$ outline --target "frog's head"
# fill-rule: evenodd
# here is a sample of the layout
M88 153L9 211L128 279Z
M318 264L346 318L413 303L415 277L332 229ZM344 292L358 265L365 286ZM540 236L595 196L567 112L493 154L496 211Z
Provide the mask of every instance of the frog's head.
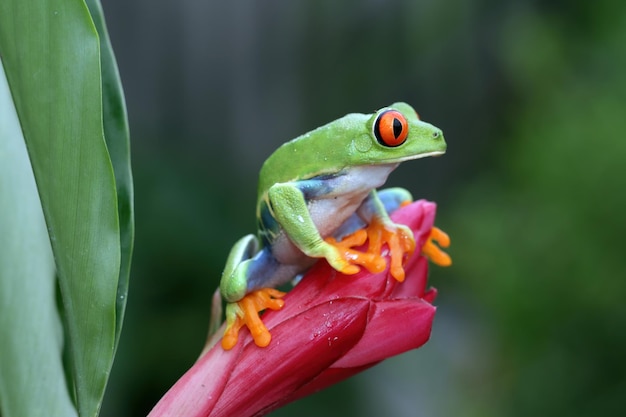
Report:
M421 121L416 111L406 103L394 103L393 105L380 109L369 118L366 125L368 132L355 140L354 145L363 159L372 164L397 163L408 160L431 156L442 155L446 150L446 144L441 130L431 124Z

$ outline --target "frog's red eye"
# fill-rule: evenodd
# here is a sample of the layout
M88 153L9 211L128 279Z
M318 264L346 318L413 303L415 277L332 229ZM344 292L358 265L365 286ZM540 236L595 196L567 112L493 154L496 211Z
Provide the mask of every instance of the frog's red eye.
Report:
M374 133L379 143L385 146L392 147L398 146L404 143L408 134L408 123L404 116L399 112L395 110L388 110L381 113L376 120L374 124Z

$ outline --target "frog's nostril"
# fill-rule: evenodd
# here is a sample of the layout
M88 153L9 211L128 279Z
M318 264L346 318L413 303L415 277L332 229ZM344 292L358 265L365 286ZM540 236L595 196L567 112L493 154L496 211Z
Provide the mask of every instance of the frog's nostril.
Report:
M436 131L434 132L433 133L433 139L438 139L436 138L440 137L440 131Z

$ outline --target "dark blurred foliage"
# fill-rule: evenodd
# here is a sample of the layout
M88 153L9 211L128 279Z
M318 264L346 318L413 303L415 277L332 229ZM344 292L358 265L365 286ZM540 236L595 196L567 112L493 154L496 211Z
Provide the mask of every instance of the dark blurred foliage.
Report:
M254 206L257 174L263 161L280 143L350 112L369 112L400 99L415 105L422 118L442 128L450 149L444 157L405 163L390 179L389 184L409 188L416 197L434 200L439 204L438 224L452 235L453 268L432 268L431 281L440 290L438 314L431 341L422 349L390 360L356 378L278 411L272 415L577 416L610 416L624 414L626 389L626 308L626 258L624 251L626 192L626 3L614 1L398 1L190 1L107 0L103 3L126 94L130 120L135 181L137 236L126 321L102 416L142 416L194 361L206 337L210 296L217 285L225 257L234 240L254 230Z

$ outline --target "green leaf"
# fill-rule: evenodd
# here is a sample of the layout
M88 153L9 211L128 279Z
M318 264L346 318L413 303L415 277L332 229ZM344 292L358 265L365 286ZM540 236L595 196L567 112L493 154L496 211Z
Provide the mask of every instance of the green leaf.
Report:
M113 166L116 182L118 202L118 212L120 225L121 255L120 275L118 284L116 338L116 347L119 340L125 309L134 237L134 222L133 187L130 158L129 134L126 107L117 66L104 21L102 9L99 0L86 0L100 38L103 99L103 116L105 138Z
M26 148L3 69L0 65L0 414L7 416L76 416L76 411L68 391L62 360L63 345L61 320L57 310L55 292L55 268L52 250L36 186Z
M69 365L68 381L63 385L56 381L46 394L36 391L36 375L23 375L18 363L31 360L17 346L14 352L0 351L1 360L9 366L0 373L0 386L10 385L17 374L24 376L28 389L20 390L13 399L0 390L0 405L4 417L30 415L7 409L5 405L14 402L24 407L33 402L33 392L41 408L53 405L38 400L55 396L60 387L66 386L73 395L80 416L94 416L98 414L119 336L125 304L133 236L132 181L130 170L127 122L119 80L98 3L90 2L102 39L102 43L86 6L82 0L1 0L0 5L0 53L10 91L4 95L7 103L13 102L34 176L40 201L31 198L27 203L43 211L60 291L61 311L65 329L64 342ZM23 281L12 277L12 268L3 263L0 267L2 285L19 287L21 298L18 303L33 303ZM12 255L14 263L24 269L34 262L46 265L43 252L17 251ZM13 235L36 238L31 226L32 220L6 215L6 222L12 222ZM44 323L40 321L33 330L40 343L61 344L56 326L56 339L43 331ZM13 332L22 326L18 315L12 313L2 323L2 331ZM2 211L6 201L13 201L20 188L2 188ZM14 182L13 175L7 177L9 182ZM47 294L50 298L54 304L54 294Z

